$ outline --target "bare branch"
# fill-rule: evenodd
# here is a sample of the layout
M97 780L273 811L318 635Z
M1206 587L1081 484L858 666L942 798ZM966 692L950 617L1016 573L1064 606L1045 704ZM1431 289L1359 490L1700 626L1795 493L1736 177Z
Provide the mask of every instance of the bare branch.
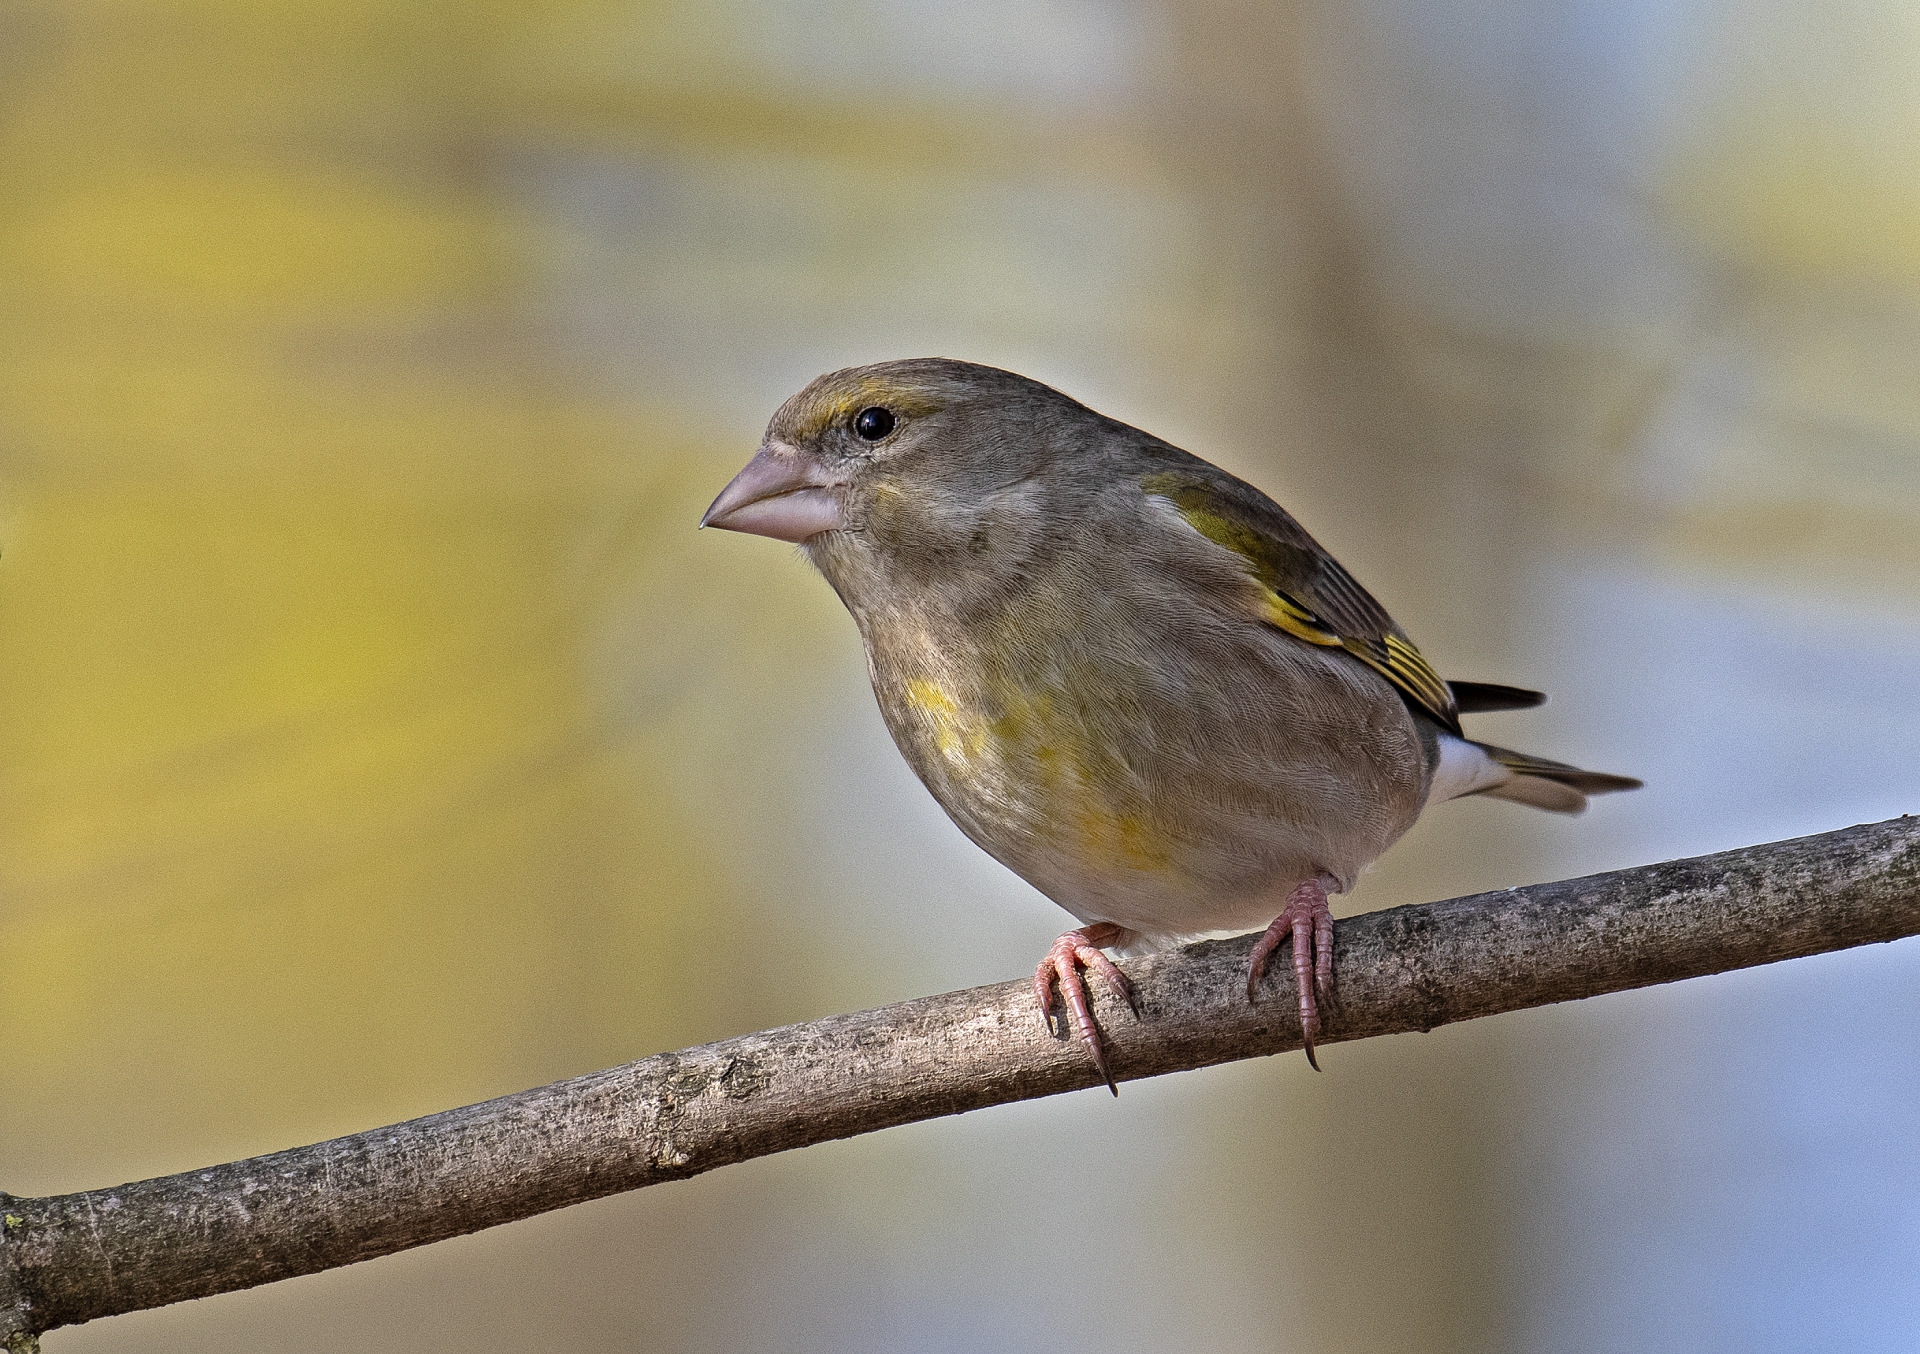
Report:
M321 1144L119 1187L46 1198L0 1197L0 1349L26 1350L43 1330L337 1267L595 1198L806 1145L906 1123L1100 1084L1083 1051L1044 1030L1025 979L730 1039ZM1337 924L1338 996L1322 1044L1406 1031L1920 933L1920 820L1909 817L1749 849L1365 915ZM1287 964L1276 965L1267 1001L1249 1006L1243 985L1251 936L1132 961L1143 1017L1101 999L1116 1076L1130 1080L1301 1047Z

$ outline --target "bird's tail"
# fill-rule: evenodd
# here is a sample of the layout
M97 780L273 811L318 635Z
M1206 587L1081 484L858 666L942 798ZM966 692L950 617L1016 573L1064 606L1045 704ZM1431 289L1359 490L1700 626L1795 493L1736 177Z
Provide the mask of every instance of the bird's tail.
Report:
M1468 791L1561 813L1579 813L1585 809L1590 795L1640 788L1642 781L1626 776L1584 770L1574 766L1474 741L1471 745L1508 772L1508 776L1497 783Z

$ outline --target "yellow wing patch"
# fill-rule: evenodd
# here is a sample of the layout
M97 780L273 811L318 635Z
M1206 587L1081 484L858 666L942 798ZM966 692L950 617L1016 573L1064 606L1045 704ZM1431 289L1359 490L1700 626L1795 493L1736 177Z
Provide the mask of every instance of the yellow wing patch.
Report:
M1377 641L1341 636L1329 629L1314 614L1283 595L1268 590L1263 619L1283 632L1320 647L1340 647L1372 668L1448 727L1456 723L1450 690L1417 649L1398 635L1390 634Z
M1325 628L1312 613L1281 594L1268 589L1265 598L1265 620L1283 631L1307 642L1321 646L1343 646L1347 643L1340 636Z
M1458 732L1458 718L1451 690L1410 642L1388 629L1388 621L1372 636L1345 635L1284 590L1307 571L1322 568L1320 560L1300 547L1291 546L1215 509L1207 490L1169 473L1145 477L1142 488L1171 502L1182 518L1201 535L1245 559L1263 590L1261 618L1284 633L1319 647L1340 647L1380 674L1448 729Z
M1376 645L1356 640L1343 640L1343 647L1374 669L1450 728L1458 727L1451 692L1445 683L1412 645L1397 635L1389 634Z

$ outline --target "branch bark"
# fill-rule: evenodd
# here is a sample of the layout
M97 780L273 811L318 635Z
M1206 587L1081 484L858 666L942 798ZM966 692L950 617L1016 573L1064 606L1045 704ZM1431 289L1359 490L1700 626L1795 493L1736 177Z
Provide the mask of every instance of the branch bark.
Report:
M115 1188L42 1198L0 1197L0 1349L31 1350L44 1330L327 1269L763 1155L909 1122L1100 1084L1082 1050L1043 1029L1024 979L742 1036L320 1144ZM1362 915L1336 925L1339 997L1327 1017L1322 1044L1402 1032L1920 933L1920 819L1906 818L1698 858ZM1276 963L1265 1001L1250 1006L1243 991L1250 936L1131 961L1144 1012L1140 1020L1098 995L1117 1077L1133 1079L1300 1048L1288 964Z

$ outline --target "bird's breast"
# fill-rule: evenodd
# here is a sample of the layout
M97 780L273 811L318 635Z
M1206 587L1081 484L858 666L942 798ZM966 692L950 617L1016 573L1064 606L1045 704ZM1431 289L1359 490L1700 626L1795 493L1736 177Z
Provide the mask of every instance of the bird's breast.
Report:
M1250 622L1197 610L1086 604L1068 626L1038 601L1003 627L927 623L924 613L864 625L875 693L896 744L939 802L970 838L1084 920L1109 920L1156 936L1253 925L1266 893L1324 871L1348 883L1410 824L1425 793L1426 769L1413 719L1388 684L1343 655L1324 653Z
M1091 865L1150 871L1171 869L1174 852L1156 831L1149 795L1117 749L1126 737L1120 730L1103 734L1091 726L1082 695L1064 687L1042 687L1001 677L984 683L923 671L902 677L880 700L891 730L910 763L963 828L999 857L1025 860L1040 852L1063 851Z

